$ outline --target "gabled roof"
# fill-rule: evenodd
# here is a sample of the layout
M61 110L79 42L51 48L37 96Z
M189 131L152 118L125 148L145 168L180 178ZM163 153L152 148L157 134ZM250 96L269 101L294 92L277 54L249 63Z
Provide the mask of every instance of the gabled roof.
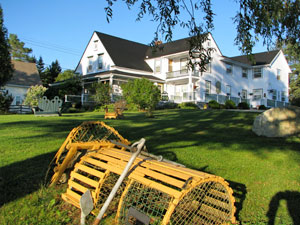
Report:
M190 37L186 38L185 38L162 44L159 45L158 48L148 47L148 49L146 53L146 58L154 58L177 53L187 51L190 49L190 45L189 43Z
M95 32L101 41L116 66L146 71L153 72L149 65L144 61L147 49L149 48L149 46L139 43L113 36L98 32Z
M8 84L15 85L26 86L41 85L42 83L40 79L38 71L35 63L24 62L12 60L12 63L14 67L14 70L12 79L9 81L8 81L6 85L10 85Z
M272 50L274 51L264 52L253 54L254 60L254 62L250 61L247 55L238 56L232 57L226 57L228 58L235 61L253 66L257 65L262 65L271 64L271 63L275 57L276 57L280 50Z

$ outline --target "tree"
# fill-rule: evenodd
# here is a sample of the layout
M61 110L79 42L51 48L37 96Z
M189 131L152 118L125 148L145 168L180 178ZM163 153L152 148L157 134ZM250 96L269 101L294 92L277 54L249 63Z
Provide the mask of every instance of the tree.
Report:
M36 86L31 86L27 91L26 96L24 102L25 105L30 105L31 107L38 106L38 100L43 97L44 93L46 92L47 88L46 88L41 85L34 85Z
M111 94L111 89L109 85L109 83L105 83L99 82L101 83L94 83L92 87L93 98L96 103L100 105L105 105L110 103L111 101L110 92Z
M67 70L66 70L61 73L56 77L55 82L64 81L70 79L72 79L78 76L74 73L74 71L69 69Z
M147 112L148 116L152 116L152 112L159 101L161 96L160 91L157 86L155 86L152 82L147 79L143 78L144 79L139 79L131 80L127 83L122 85L123 95L125 98L128 104L133 104L137 105L140 110L147 110Z
M40 74L40 78L43 84L43 86L48 87L49 87L49 84L51 84L55 82L55 80L59 74L60 74L62 69L61 68L57 59L56 61L51 63L51 65L46 68L45 71Z
M45 68L44 67L45 65L41 56L40 56L36 63L36 66L39 73L41 76L41 74L44 70Z
M137 16L137 20L141 20L147 13L152 16L154 21L158 23L154 38L151 45L158 48L155 43L157 43L159 32L166 41L171 41L174 28L178 25L188 30L189 36L191 36L189 53L190 57L189 66L192 67L199 65L201 70L205 70L205 65L211 60L210 55L213 49L205 49L202 44L208 39L208 32L211 32L214 27L213 21L214 17L211 0L140 0L123 0L127 5L129 9L138 4L139 12ZM272 47L272 41L274 38L282 40L287 39L300 50L300 22L299 18L300 12L300 0L286 0L282 1L276 0L268 0L264 1L252 0L236 0L240 5L240 9L234 17L234 21L237 26L237 34L235 41L242 53L247 54L251 57L252 49L260 37L268 47ZM106 0L108 5L104 8L108 22L109 22L113 15L113 5L118 0ZM184 16L188 14L188 19Z
M11 58L9 50L9 45L7 35L7 30L4 26L3 16L3 12L0 4L0 87L4 86L12 77L13 73L13 67L11 63Z
M0 112L1 112L7 113L9 110L9 108L11 104L13 101L13 99L12 95L9 95L8 92L2 93L4 92L0 92Z
M20 61L29 62L36 62L36 60L34 56L30 56L31 52L32 54L32 49L30 48L25 47L24 48L25 44L24 42L20 41L16 34L10 34L9 36L9 40L10 48L12 59Z

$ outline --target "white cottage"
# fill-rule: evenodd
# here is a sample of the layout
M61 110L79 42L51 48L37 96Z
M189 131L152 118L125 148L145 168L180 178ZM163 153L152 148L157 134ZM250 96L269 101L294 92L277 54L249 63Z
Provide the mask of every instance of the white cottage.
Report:
M83 102L88 94L88 88L89 84L96 81L101 82L109 82L113 89L114 95L121 95L122 91L120 87L121 83L131 79L147 78L160 87L162 93L168 96L169 100L179 103L186 102L204 103L213 100L223 103L228 99L233 100L237 104L242 101L246 101L253 107L263 105L271 107L288 105L288 92L289 88L288 79L288 75L291 71L282 50L278 50L254 54L254 61L248 60L247 56L225 57L221 52L211 35L204 45L215 49L212 54L212 60L207 67L207 72L201 72L188 70L186 65L189 57L189 38L182 39L160 45L161 50L153 51L151 47L143 44L108 35L100 32L94 32L75 70L77 73L81 74L84 82Z

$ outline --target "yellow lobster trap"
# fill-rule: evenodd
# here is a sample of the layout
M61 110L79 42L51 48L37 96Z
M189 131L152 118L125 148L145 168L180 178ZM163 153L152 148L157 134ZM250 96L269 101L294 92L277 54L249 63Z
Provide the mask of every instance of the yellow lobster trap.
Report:
M233 193L227 182L223 178L206 173L186 168L178 164L165 160L165 161L143 151L135 160L107 210L105 215L115 216L115 220L116 224L161 224L180 225L185 224L190 225L197 224L217 224L236 223L234 215L235 211ZM87 190L91 191L94 209L92 213L97 215L111 192L115 184L122 173L133 153L128 150L123 146L129 144L125 139L118 144L121 139L118 136L119 140L104 144L96 141L78 142L68 143L68 149L72 149L73 152L84 151L86 154L75 164L68 181L68 187L66 193L62 194L63 199L77 207L80 208L80 201L81 197Z

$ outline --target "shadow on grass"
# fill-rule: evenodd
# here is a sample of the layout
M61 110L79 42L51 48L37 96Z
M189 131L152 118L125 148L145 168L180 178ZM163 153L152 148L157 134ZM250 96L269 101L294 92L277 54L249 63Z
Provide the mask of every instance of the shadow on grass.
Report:
M39 189L44 180L47 169L50 161L54 156L55 152L49 153L41 155L19 162L13 163L9 165L0 168L0 180L1 178L0 189L1 196L0 201L0 208L4 204L22 197L35 191Z
M267 213L267 216L269 219L268 225L274 225L277 212L281 201L285 201L287 206L287 208L291 218L292 218L293 224L300 224L300 192L294 191L287 191L283 192L279 192L275 195L273 197L269 204L269 209Z

